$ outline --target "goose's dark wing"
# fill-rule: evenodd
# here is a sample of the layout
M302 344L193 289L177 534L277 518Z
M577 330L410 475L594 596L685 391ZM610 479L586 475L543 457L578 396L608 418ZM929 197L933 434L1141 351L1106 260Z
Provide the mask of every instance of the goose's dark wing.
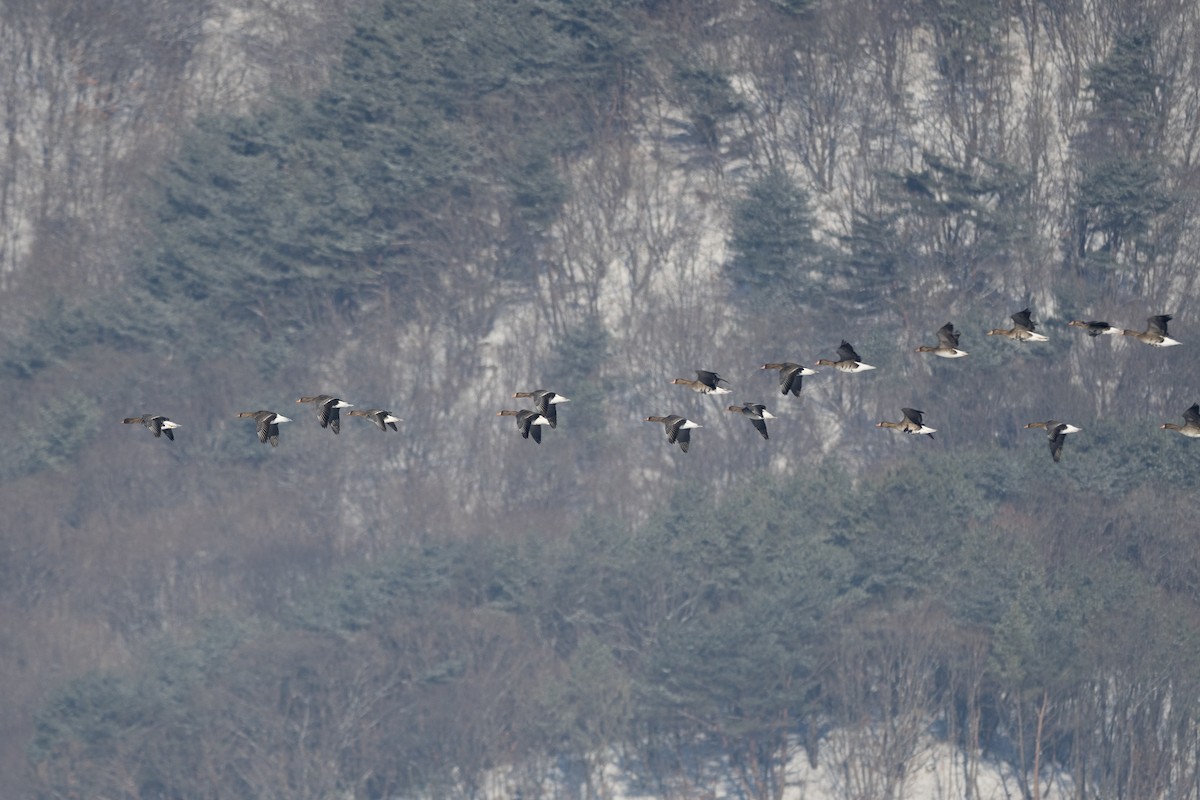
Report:
M919 427L923 425L923 413L922 411L909 408L902 408L901 411L906 420Z
M534 400L535 407L538 412L548 420L551 428L555 428L557 423L557 416L556 405L551 402L555 396L555 392L550 391L536 393Z
M793 365L786 366L780 370L780 381L781 393L784 395L791 393L796 396L800 396L801 392L803 378L801 365Z
M959 341L959 333L955 331L953 324L948 322L937 331L937 335L940 345L951 348L956 348Z
M678 441L684 441L687 437L687 429L680 428L686 419L677 415L669 415L664 421L666 431L667 439L670 444L674 444Z
M1011 317L1017 327L1033 331L1035 327L1031 319L1031 310L1027 308L1023 310L1015 313Z
M325 396L321 396L316 403L316 408L320 425L323 428L328 427L331 421L338 418L338 409L332 407L336 398Z
M1170 315L1157 315L1152 316L1147 319L1149 330L1162 336L1167 336L1167 328L1168 322L1174 318Z
M331 404L328 408L328 425L333 431L336 434L340 433L340 409Z
M274 413L267 412L256 415L256 429L258 438L261 443L265 443L271 438L273 445L278 436L278 426L272 423L275 417Z
M761 416L758 417L749 417L751 423L764 439L769 439L765 418L764 420Z
M1186 410L1183 415L1185 422L1196 425L1200 425L1200 404L1194 403L1191 407Z
M696 370L697 379L703 384L711 389L716 389L721 381L728 383L715 372L704 370Z
M1045 423L1049 445L1053 457L1056 462L1059 460L1066 437L1065 429L1067 428L1067 424L1054 420L1050 420Z
M516 424L523 438L529 438L532 426L532 422L534 418L534 412L522 409L516 415Z
M837 350L839 356L841 360L846 361L861 362L861 358L856 352L851 344L844 340L843 340Z
M1064 430L1067 426L1061 423L1051 428L1048 436L1049 442L1049 447L1054 461L1059 463L1066 436Z
M673 441L677 441L683 453L687 453L690 445L690 429L677 427L676 436ZM681 425L686 420L681 420L677 425Z

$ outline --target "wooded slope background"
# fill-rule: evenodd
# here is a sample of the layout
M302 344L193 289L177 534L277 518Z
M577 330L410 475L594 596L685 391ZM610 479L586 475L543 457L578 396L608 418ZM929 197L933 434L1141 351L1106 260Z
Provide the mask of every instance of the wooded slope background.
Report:
M1056 774L1080 797L1200 798L1200 569L1194 516L1197 444L1157 428L1200 399L1196 295L1200 7L1184 0L703 1L567 0L140 0L118 4L0 1L0 96L0 390L12 414L0 456L3 558L0 562L0 772L10 797L352 798L610 795L612 756L639 792L685 798L724 779L750 797L781 797L795 750L837 767L839 797L899 797L933 735L963 746L968 757L953 796L972 797L983 761L1006 761L1029 798ZM845 338L877 372L812 376L801 398L782 398L765 362L830 357ZM496 415L516 391L546 386L573 398L538 447ZM668 383L697 369L716 369L734 385L729 400L767 402L775 415L767 442L719 402ZM335 438L296 397L326 392L404 417L399 436L351 418ZM1185 346L1163 350L1067 328L1074 317L1138 328L1162 312ZM1049 343L1025 346L982 335L1028 305ZM238 412L265 407L293 416L276 449L260 446ZM949 363L912 352L952 319L970 357ZM672 412L701 421L686 456L642 417ZM1079 425L1058 465L1028 422L1053 418ZM936 441L876 430L904 405L923 409ZM183 423L172 443L119 421L146 411Z

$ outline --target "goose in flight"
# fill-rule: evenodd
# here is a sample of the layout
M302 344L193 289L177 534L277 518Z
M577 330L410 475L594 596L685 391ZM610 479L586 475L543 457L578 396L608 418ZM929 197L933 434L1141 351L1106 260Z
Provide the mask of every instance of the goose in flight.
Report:
M1050 452L1054 461L1059 463L1061 456L1064 442L1067 434L1078 432L1082 429L1073 425L1055 420L1050 421L1029 423L1023 426L1027 429L1037 428L1046 430Z
M644 422L658 422L664 424L668 443L673 444L678 443L683 452L687 454L690 443L690 429L702 427L702 426L679 415L670 415L666 416L650 416L645 418Z
M1036 325L1031 321L1031 309L1027 308L1011 315L1014 325L1011 329L991 329L986 334L990 336L1002 336L1016 341L1047 342L1049 338L1035 331Z
M914 435L927 435L932 439L936 430L923 424L923 411L907 408L901 408L903 419L897 422L881 421L877 423L877 427L891 429Z
M329 427L336 434L340 433L340 409L351 407L351 404L333 396L323 394L316 396L305 396L298 399L296 403L311 403L315 404L321 428Z
M270 410L261 410L250 412L240 412L237 418L253 418L256 422L256 430L259 441L266 444L269 440L272 447L277 447L279 434L278 424L292 421L291 419Z
M173 429L181 427L181 425L172 421L163 415L145 414L143 416L123 419L124 424L129 424L140 423L150 430L156 438L165 434L168 439L174 441Z
M524 439L532 438L535 443L541 444L541 427L550 424L549 420L544 416L534 411L527 409L514 410L506 409L498 412L496 416L515 416L517 427Z
M536 389L528 392L520 391L513 394L513 398L529 398L533 400L535 410L547 419L551 428L556 428L557 420L557 414L555 406L562 403L570 402L570 399L551 390Z
M704 370L696 370L697 379L674 378L670 383L685 386L699 393L706 394L729 394L730 390L719 385L721 383L729 383L715 372Z
M877 369L863 362L850 343L843 340L838 349L839 360L818 359L816 363L819 366L830 366L840 371L848 373L857 373Z
M1200 438L1200 404L1193 403L1183 414L1185 424L1181 426L1174 423L1163 423L1160 427L1166 430L1173 430L1186 437L1191 438Z
M765 405L758 403L747 403L743 405L730 405L726 411L740 413L747 418L764 439L769 439L766 423L766 420L775 418L768 410L767 412Z
M779 371L780 387L782 395L792 394L799 397L801 392L803 377L816 374L817 371L792 362L765 363L760 369L773 369Z
M1103 321L1094 321L1072 320L1067 325L1085 329L1085 332L1091 337L1097 337L1101 335L1116 335L1122 333L1121 329L1111 325L1107 322Z
M958 349L959 335L952 323L948 322L936 332L939 342L937 346L920 345L915 352L926 353L931 353L936 356L944 358L959 358L969 355L966 351Z
M364 410L356 409L348 412L349 416L357 416L369 419L381 430L386 432L389 427L394 431L398 431L396 423L402 421L402 419L394 416L391 412L383 409L368 409Z
M1145 344L1157 347L1167 347L1181 344L1182 343L1168 336L1167 328L1168 322L1174 318L1170 315L1157 315L1147 318L1147 329L1142 332L1126 329L1122 331L1123 335L1132 337Z

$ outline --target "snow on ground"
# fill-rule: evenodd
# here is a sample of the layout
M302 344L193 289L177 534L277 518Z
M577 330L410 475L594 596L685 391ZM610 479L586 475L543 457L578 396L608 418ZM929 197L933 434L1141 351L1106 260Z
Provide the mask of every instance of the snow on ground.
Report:
M852 739L834 732L824 736L817 766L811 768L804 749L797 744L789 766L782 800L875 800L886 797L902 800L1024 800L1018 778L1009 764L982 758L968 764L962 750L930 735L922 742L919 753L910 760L901 786L887 786L883 777L861 764L850 764L846 754L855 759ZM743 800L749 797L738 784L736 777L715 762L703 771L713 777L679 776L668 789L650 788L622 769L619 757L614 753L598 770L599 776L589 787L579 771L568 775L553 765L529 765L492 771L477 788L475 796L489 800L508 800L515 798L558 800ZM1073 784L1067 774L1044 774L1039 796L1045 800L1063 800L1074 796Z

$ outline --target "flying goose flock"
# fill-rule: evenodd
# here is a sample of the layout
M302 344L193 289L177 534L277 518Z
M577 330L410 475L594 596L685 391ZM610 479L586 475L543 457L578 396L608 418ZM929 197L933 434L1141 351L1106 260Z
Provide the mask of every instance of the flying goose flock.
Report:
M499 410L496 415L513 417L522 437L541 444L543 427L557 428L557 407L570 399L552 390L515 391L513 398L530 400L533 408ZM1182 344L1168 335L1169 314L1150 316L1144 331L1119 328L1104 321L1071 320L1067 325L1083 329L1088 336L1123 335L1153 347L1168 347ZM688 453L692 430L704 426L679 414L646 416L643 421L663 424L668 443ZM1047 342L1049 337L1037 332L1029 307L1010 315L1014 327L990 329L986 334L1024 343ZM330 394L298 397L296 402L314 405L319 425L340 434L340 411L354 405ZM818 371L793 362L764 363L759 369L778 371L781 395L801 396L803 378ZM259 442L278 446L280 424L293 421L275 410L238 412L237 418L254 419ZM969 355L958 347L960 334L949 321L936 331L937 346L921 345L914 351L952 360ZM1052 460L1060 462L1066 435L1082 431L1081 427L1058 420L1029 422L1024 428L1046 430ZM828 366L842 373L855 374L877 369L863 360L848 341L842 340L837 350L838 360L818 359L815 366ZM937 429L926 425L921 410L903 407L900 421L879 421L875 427L932 438ZM714 371L695 370L696 379L674 378L669 382L702 394L731 394L727 381ZM763 403L749 402L728 406L726 411L738 413L747 419L764 440L769 440L766 421L775 418ZM156 413L123 419L124 424L140 423L158 437L164 435L171 441L180 424ZM1188 438L1200 438L1200 403L1194 403L1183 414L1184 424L1162 423L1160 429L1175 431ZM383 408L349 410L348 415L368 419L382 431L398 431L397 423L404 421Z

